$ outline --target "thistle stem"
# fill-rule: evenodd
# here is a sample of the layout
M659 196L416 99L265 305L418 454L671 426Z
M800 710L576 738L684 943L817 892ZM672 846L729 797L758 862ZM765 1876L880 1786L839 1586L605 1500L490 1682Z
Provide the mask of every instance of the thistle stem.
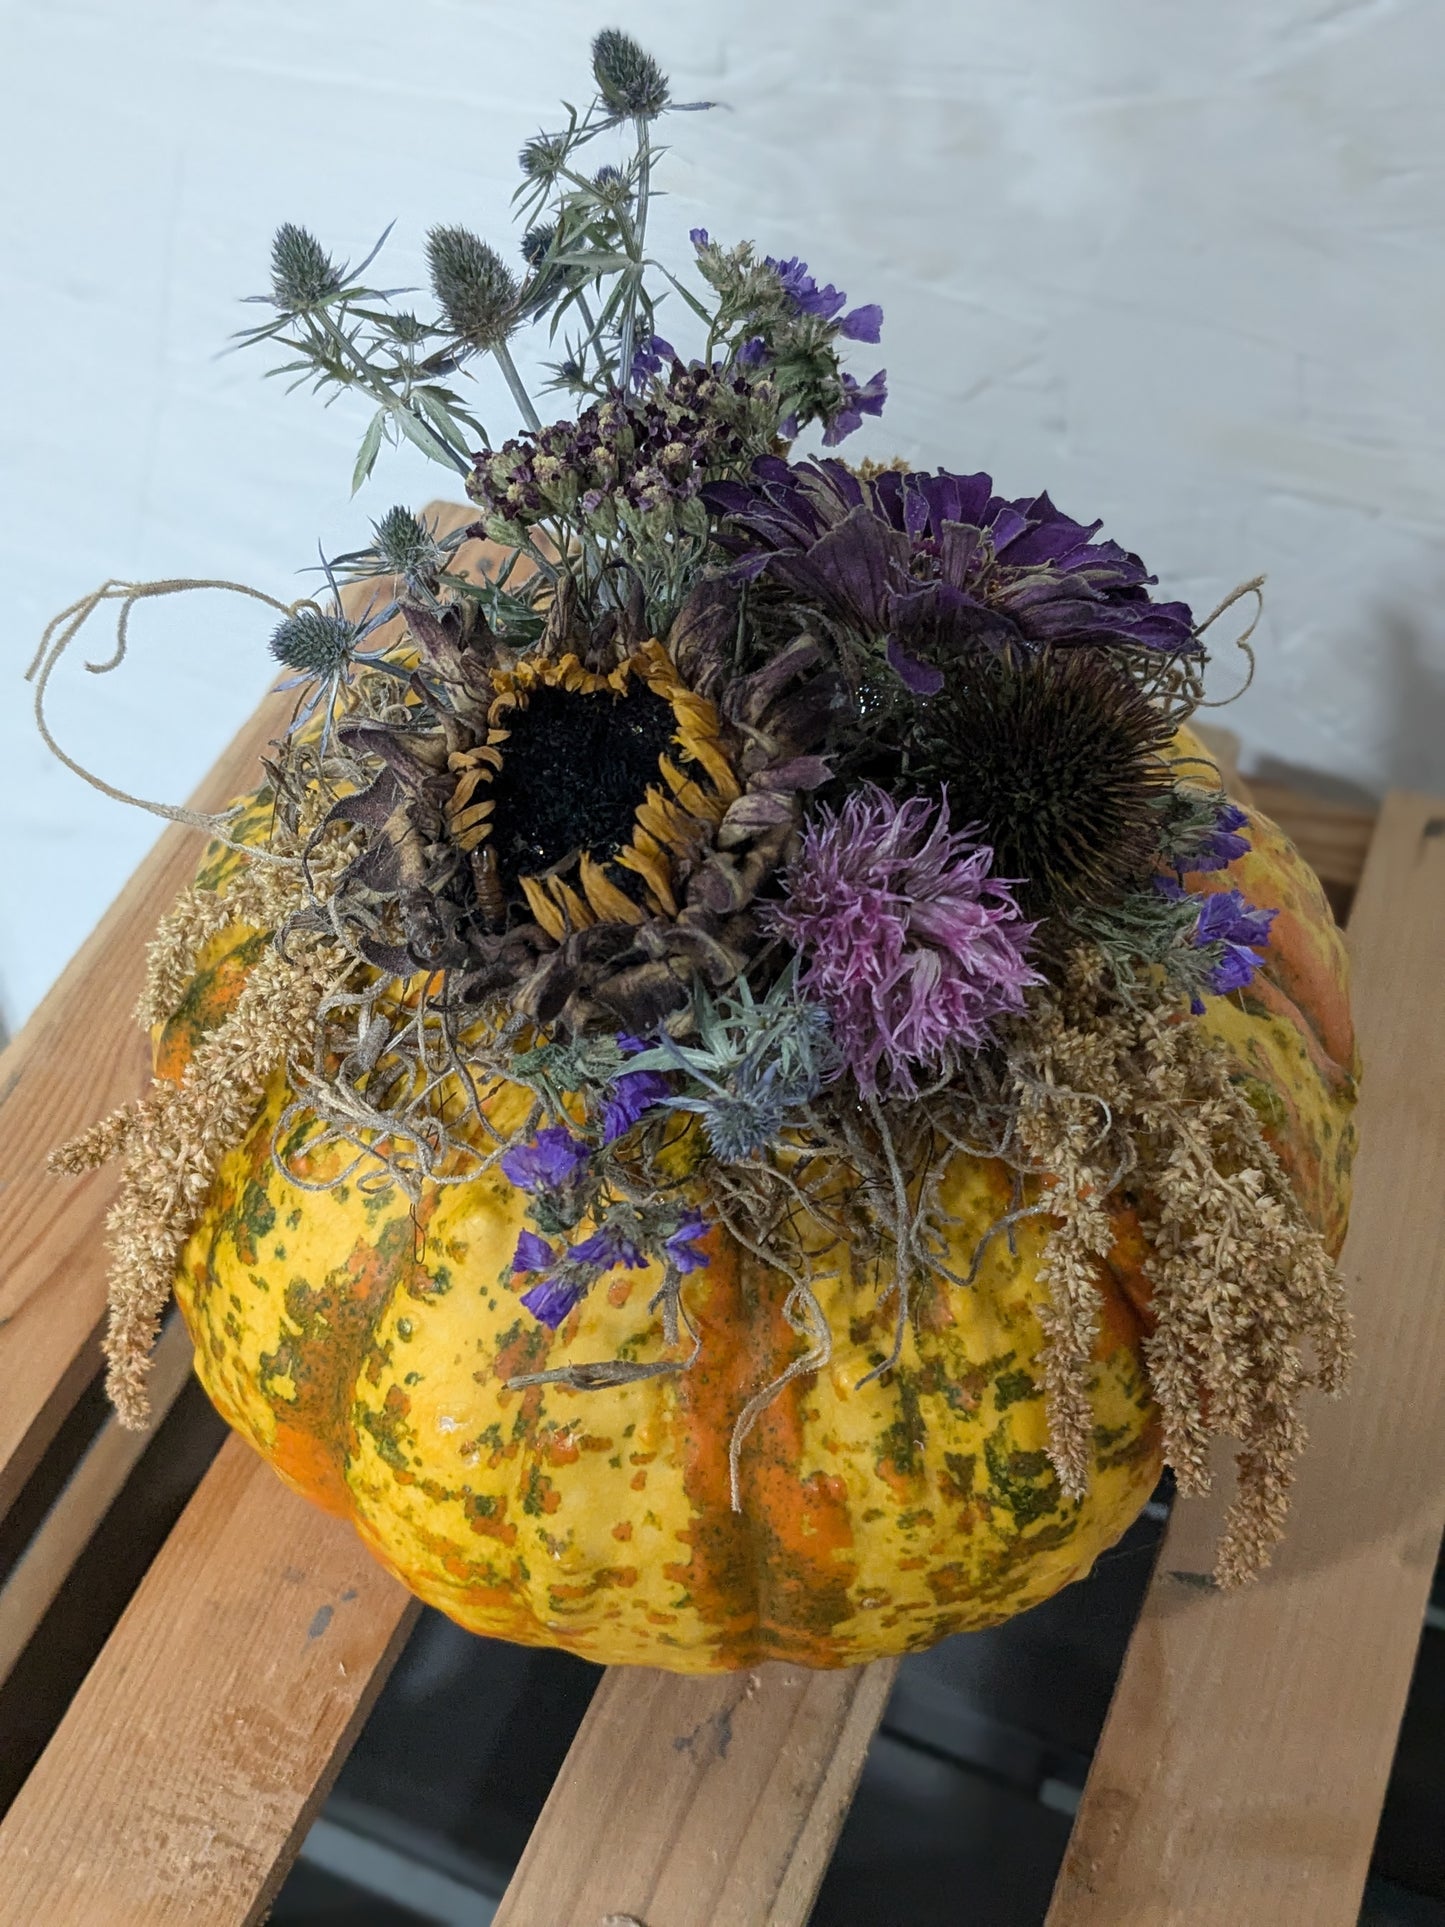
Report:
M639 117L635 123L637 137L638 173L636 208L630 227L631 254L634 265L628 272L628 282L619 322L617 386L625 392L630 385L638 292L641 280L650 184L650 142L645 119Z
M493 352L526 425L532 432L540 431L542 424L535 408L522 382L505 340L494 344Z

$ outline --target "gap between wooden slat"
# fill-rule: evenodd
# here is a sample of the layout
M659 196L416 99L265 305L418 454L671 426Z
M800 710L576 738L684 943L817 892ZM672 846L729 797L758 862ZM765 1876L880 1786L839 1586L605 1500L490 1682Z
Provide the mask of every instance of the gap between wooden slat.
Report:
M179 1313L173 1312L157 1345L148 1382L153 1422L146 1432L126 1431L113 1415L107 1419L69 1477L0 1590L0 1686L5 1681L87 1545L190 1376L193 1348Z
M370 1556L351 1529L288 1492L247 1445L229 1438L117 1626L0 1829L0 1927L250 1927L261 1921L420 1608Z
M1222 1594L1207 1582L1225 1498L1176 1505L1100 1743L1047 1921L1058 1927L1355 1927L1445 1516L1445 1254L1439 1234L1439 1200L1445 1193L1445 978L1439 959L1445 923L1445 801L1397 794L1386 801L1348 931L1356 975L1355 1004L1365 1065L1352 1227L1342 1263L1358 1328L1358 1361L1345 1399L1315 1405L1287 1537L1270 1572L1254 1587Z
M741 1673L699 1679L634 1668L610 1668L594 1698L495 1919L495 1927L595 1927L608 1916L671 1927L804 1927L897 1670L896 1659L834 1673L772 1663Z

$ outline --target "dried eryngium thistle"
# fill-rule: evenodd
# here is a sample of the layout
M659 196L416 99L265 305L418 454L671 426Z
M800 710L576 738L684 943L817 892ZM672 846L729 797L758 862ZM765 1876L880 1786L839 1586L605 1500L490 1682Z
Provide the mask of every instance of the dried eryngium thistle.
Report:
M505 343L520 321L518 282L497 251L463 226L437 226L428 235L427 256L432 288L449 328L461 340L479 350L490 351Z
M593 73L603 101L615 115L637 119L653 119L668 105L669 84L658 63L631 37L618 29L603 29L594 39L592 49Z

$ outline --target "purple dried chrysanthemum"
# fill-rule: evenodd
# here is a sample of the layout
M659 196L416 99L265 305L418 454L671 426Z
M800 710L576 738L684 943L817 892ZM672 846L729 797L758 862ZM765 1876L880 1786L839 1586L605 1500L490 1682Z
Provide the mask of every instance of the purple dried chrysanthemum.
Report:
M915 1095L916 1072L943 1073L961 1052L980 1048L996 1017L1023 1009L1025 989L1044 981L1026 960L1034 924L1023 921L1010 882L991 875L992 851L967 831L950 829L947 802L920 796L899 803L870 785L851 795L836 816L826 812L805 832L801 854L785 875L786 898L773 912L774 927L796 945L804 958L798 985L828 1008L835 1038L865 1094Z
M795 464L768 455L755 461L750 481L710 483L702 499L726 520L718 540L738 557L734 572L743 580L766 574L816 606L825 618L863 634L892 639L911 662L924 646L947 657L964 647L1122 646L1176 656L1202 653L1189 609L1180 602L1154 602L1147 591L1154 581L1138 557L1097 536L1100 523L1080 524L1058 510L1046 494L1014 501L997 496L989 475L885 471L869 479L834 460ZM833 439L882 405L882 375L862 388L848 389L844 413L829 432Z

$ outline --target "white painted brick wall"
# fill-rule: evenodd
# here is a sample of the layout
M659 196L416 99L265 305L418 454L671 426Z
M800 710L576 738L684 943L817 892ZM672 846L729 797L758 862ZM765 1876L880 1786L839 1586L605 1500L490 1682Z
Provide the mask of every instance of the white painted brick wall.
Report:
M515 150L565 95L584 96L588 36L603 23L628 26L669 66L678 96L725 99L729 111L674 121L657 240L680 263L693 222L804 256L857 300L882 300L893 402L848 449L992 470L1010 493L1046 486L1076 516L1096 515L1198 608L1260 569L1271 576L1256 685L1229 717L1249 747L1367 786L1445 784L1445 390L1444 119L1445 11L1436 0L872 0L529 0L11 0L0 5L7 405L0 449L7 697L0 705L0 1003L12 1024L31 1008L151 840L154 823L101 800L49 761L34 738L19 674L45 616L106 575L220 574L288 593L317 547L353 547L371 514L445 490L445 476L416 457L393 457L355 504L345 492L359 418L262 384L258 358L214 359L229 330L255 316L234 298L264 284L268 237L280 218L302 219L353 259L394 216L387 281L416 281L425 226L445 218L503 237ZM56 701L57 720L77 753L125 785L180 798L208 765L264 684L266 612L212 598L144 620L133 662L106 683L73 669ZM511 423L501 384L487 376L480 402L495 433Z

